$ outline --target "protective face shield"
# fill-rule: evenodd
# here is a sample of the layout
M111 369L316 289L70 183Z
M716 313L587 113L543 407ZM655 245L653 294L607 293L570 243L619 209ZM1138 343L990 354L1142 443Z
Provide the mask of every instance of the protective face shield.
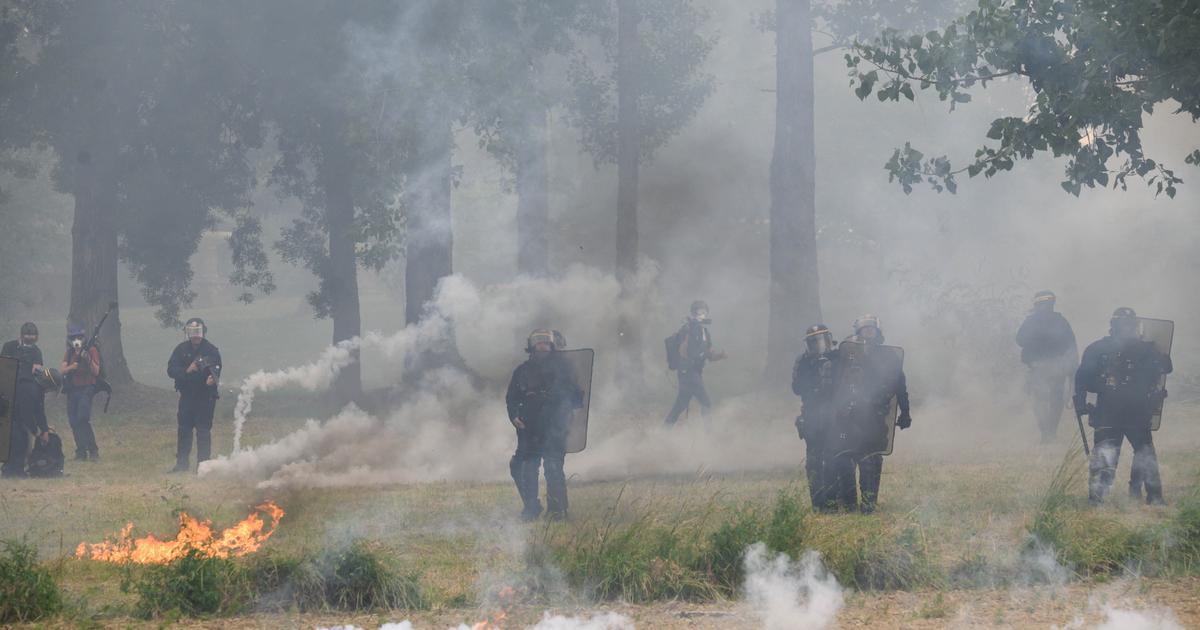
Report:
M1048 311L1053 311L1056 303L1056 296L1053 292L1046 290L1035 293L1033 306L1035 310Z
M878 317L868 314L862 316L855 320L854 325L855 335L865 340L871 340L880 336L881 328Z
M553 331L546 329L536 329L528 336L526 351L532 354L539 353L539 356L548 353L556 348Z
M818 324L807 329L805 338L808 351L811 355L818 356L829 352L833 347L833 342L832 335L828 328L822 324Z
M185 339L189 340L202 339L205 337L207 330L205 323L199 318L192 318L187 321L184 327Z
M1115 337L1124 339L1135 338L1138 336L1139 323L1135 312L1132 308L1126 307L1121 307L1115 310L1110 321L1110 333Z
M712 321L709 315L708 305L703 300L698 300L693 302L690 308L690 318L695 321L704 325L709 325Z
M553 330L552 333L554 340L554 346L556 351L562 351L566 349L567 345L565 337L561 332L557 330Z

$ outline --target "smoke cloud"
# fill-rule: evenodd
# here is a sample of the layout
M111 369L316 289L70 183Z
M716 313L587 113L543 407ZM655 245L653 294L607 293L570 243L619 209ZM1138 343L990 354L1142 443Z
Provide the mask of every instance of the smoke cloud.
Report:
M844 602L843 593L835 578L827 573L822 564L818 553L809 550L797 564L784 554L771 556L764 543L757 543L748 548L745 559L746 574L745 591L747 604L761 621L763 630L789 630L795 628L822 629L833 623Z

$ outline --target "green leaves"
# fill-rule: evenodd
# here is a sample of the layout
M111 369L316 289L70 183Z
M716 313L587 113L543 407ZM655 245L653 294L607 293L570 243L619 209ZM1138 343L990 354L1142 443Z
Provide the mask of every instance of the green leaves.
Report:
M1083 187L1125 187L1128 175L1140 177L1158 193L1173 197L1181 179L1157 162L1143 156L1140 134L1144 118L1158 102L1178 102L1178 111L1200 120L1200 65L1195 64L1195 42L1200 40L1200 0L1161 2L1078 0L1068 3L1055 0L980 0L977 8L940 30L908 35L885 29L869 43L857 42L845 57L855 95L862 101L874 92L880 101L914 100L916 88L933 90L952 110L973 100L968 90L1003 77L1024 77L1036 96L1024 118L998 118L985 133L993 143L977 151L973 162L957 171L938 161L924 161L909 145L897 150L887 164L890 180L898 182L907 194L921 180L938 190L953 190L952 173L989 176L1012 168L1014 159L1029 159L1042 152L1068 158L1062 189L1077 196ZM1200 149L1184 157L1188 165L1200 165Z

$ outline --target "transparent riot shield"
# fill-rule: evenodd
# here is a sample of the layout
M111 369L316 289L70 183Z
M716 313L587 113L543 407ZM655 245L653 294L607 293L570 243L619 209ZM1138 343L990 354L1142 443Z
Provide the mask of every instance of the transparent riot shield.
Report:
M887 428L887 443L886 448L881 454L886 456L892 454L893 450L898 414L898 398L894 390L890 394L887 413L885 420ZM888 377L893 385L898 382L903 369L904 352L903 348L892 346L872 346L869 352L886 352L892 355L893 359L888 367Z
M1173 341L1174 321L1138 317L1139 335L1142 340L1151 342L1159 352L1169 357ZM1155 405L1154 411L1151 421L1151 429L1156 432L1161 425L1165 399L1159 395L1154 397ZM1158 393L1165 391L1166 375L1162 375L1159 380Z
M0 356L0 462L6 462L8 457L12 432L14 428L13 410L15 397L16 382L18 371L18 360L12 357Z
M590 349L563 350L559 354L570 364L574 379L582 395L579 406L573 410L566 440L566 453L577 453L582 451L586 448L594 357L594 350Z

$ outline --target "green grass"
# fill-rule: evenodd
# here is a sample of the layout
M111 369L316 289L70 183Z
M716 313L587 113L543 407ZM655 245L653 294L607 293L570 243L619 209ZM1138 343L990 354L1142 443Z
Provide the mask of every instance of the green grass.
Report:
M1170 507L1163 509L1130 504L1121 497L1097 510L1086 508L1082 461L1063 461L1060 450L923 451L919 441L887 460L879 514L814 514L808 509L797 444L797 468L767 472L654 476L571 481L572 519L566 523L519 525L511 520L519 505L509 482L452 482L355 488L262 491L242 482L163 474L173 464L174 413L172 393L146 389L135 410L95 418L104 460L68 465L68 478L0 484L0 536L26 539L50 564L66 600L82 618L123 619L138 612L138 590L121 591L122 568L71 557L78 542L99 542L133 521L136 535L174 536L178 509L209 520L219 529L242 519L263 499L274 499L288 512L263 552L235 563L247 574L251 598L231 597L226 607L195 609L201 615L250 610L431 609L479 605L496 587L515 586L528 598L587 597L633 601L708 600L736 597L743 578L742 553L754 541L797 558L805 549L816 549L841 584L860 590L986 589L1028 580L1020 555L1038 541L1083 583L1129 574L1176 576L1200 574L1200 501L1195 496L1198 442L1194 435L1166 442L1160 448ZM263 413L247 425L246 443L260 444L291 432L300 420ZM265 412L307 409L306 403L283 394L262 399ZM227 453L233 428L219 412L214 438L215 451ZM149 612L167 619L186 610L181 603ZM50 400L51 423L63 424L60 401ZM379 562L354 556L356 543ZM350 554L344 569L338 569L340 554ZM236 596L240 578L229 581Z
M9 540L0 542L3 548L0 558L0 623L35 621L55 615L64 609L63 597L56 579L46 567L38 563L38 554L35 548L21 541Z

